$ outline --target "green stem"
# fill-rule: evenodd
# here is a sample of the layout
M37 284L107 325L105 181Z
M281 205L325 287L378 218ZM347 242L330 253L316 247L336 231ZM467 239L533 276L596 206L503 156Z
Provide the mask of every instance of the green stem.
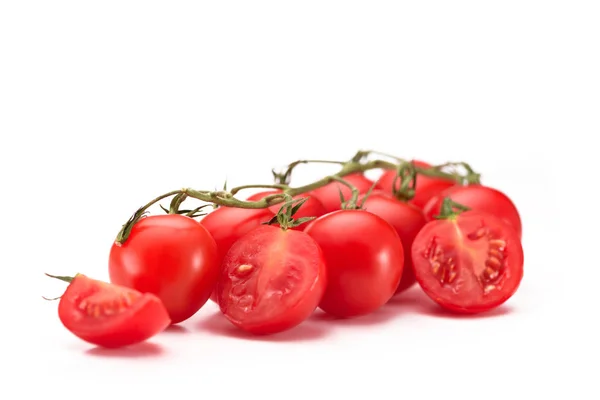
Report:
M465 211L469 211L470 208L462 204L458 203L454 201L449 197L445 197L442 202L441 207L440 214L435 216L436 219L450 219L455 217L461 213Z
M343 197L341 190L340 191L340 199L342 204L345 209L356 209L358 201L358 197L360 194L358 189L354 185L349 182L338 176L332 175L334 176L330 176L333 180L341 183L347 186L351 191L351 197L349 201L346 201Z
M253 188L260 189L262 188L267 189L276 189L285 190L289 188L289 186L285 184L252 184L250 185L244 185L236 187L231 189L230 192L233 195L237 194L240 191L246 189L255 189Z
M278 173L272 170L273 175L276 183L285 185L289 185L291 179L291 175L293 171L298 165L303 164L316 163L327 164L331 164L344 165L347 163L344 161L318 160L298 160L289 164L286 169L283 173Z

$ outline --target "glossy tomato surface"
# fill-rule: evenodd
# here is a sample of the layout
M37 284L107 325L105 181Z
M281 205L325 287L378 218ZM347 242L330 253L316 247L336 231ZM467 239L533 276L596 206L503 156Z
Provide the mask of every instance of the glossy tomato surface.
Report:
M220 267L223 260L228 251L235 242L243 236L252 230L271 220L274 214L269 208L259 209L245 209L233 207L220 207L208 214L201 220L201 224L207 229L216 242L218 250L218 263ZM216 292L212 292L210 299L215 302L217 301Z
M435 178L422 175L418 175L416 182L415 196L409 201L418 207L423 208L428 201L434 196L446 189L450 188L456 184L455 180L451 180L440 178ZM388 170L383 173L377 181L377 188L389 193L393 193L394 181L397 175L397 171L393 170ZM432 165L422 161L415 160L413 162L417 167L426 168L432 167ZM399 180L397 184L399 186L401 181Z
M449 197L454 201L470 208L474 211L480 211L492 214L507 222L516 230L520 238L522 234L522 225L519 212L512 200L504 193L496 189L481 185L471 185L467 186L456 186L444 191L430 200L424 209L427 220L431 220L440 213L442 202L445 197Z
M323 205L315 196L311 196L307 194L299 195L293 197L294 200L305 198L309 198L302 205L293 218L297 220L301 218L312 217L318 217L325 214L327 211ZM249 201L258 201L271 194L281 193L280 189L279 190L266 191L254 194L246 199ZM283 202L270 207L269 208L274 215L282 208ZM290 228L296 230L304 230L306 223Z
M514 294L519 286L523 276L524 255L520 240L516 232L512 227L493 215L475 211L469 211L447 220L435 220L427 223L414 240L412 251L413 263L417 281L429 297L446 309L466 313L475 313L490 310L502 304Z
M375 190L366 199L366 201L360 200L363 208L368 212L378 215L392 225L397 232L401 239L404 251L404 267L401 281L397 289L396 293L400 293L414 285L416 281L413 270L411 253L410 250L415 237L426 222L425 217L421 209L412 204L398 200L388 193L380 190Z
M164 304L173 323L184 321L196 313L207 301L217 281L219 270L217 245L206 228L193 219L182 215L168 214L145 217L135 224L128 239L122 244L112 244L109 260L109 273L111 282L145 292L152 293L158 296Z
M345 200L348 201L351 197L351 191L345 184L338 182L332 182L324 186L314 190L308 194L317 198L322 203L325 208L326 212L330 212L340 210L342 206L340 195L340 189ZM360 173L354 173L343 177L343 179L355 186L358 189L359 193L366 193L375 183Z
M223 314L236 326L251 333L259 335L272 334L284 331L296 326L309 317L317 307L324 293L326 284L326 274L324 257L317 243L302 231L286 230L273 226L262 226L250 232L234 244L226 255L217 288L218 303Z
M162 303L156 296L147 293L143 294L132 289L92 279L80 274L74 277L60 300L58 310L59 318L64 327L82 340L101 347L114 348L136 344L146 340L164 330L171 322L167 311Z
M352 317L370 313L381 307L394 295L402 277L404 262L404 252L401 240L396 231L390 224L380 217L364 210L338 210L310 222L304 232L314 238L321 248L325 257L328 283L324 296L319 306L323 311L338 317Z

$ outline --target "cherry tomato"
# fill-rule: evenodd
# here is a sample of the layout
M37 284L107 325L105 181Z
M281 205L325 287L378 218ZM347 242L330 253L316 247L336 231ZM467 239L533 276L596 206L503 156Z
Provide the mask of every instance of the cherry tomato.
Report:
M322 203L325 208L326 212L330 212L340 210L342 206L340 196L340 188L346 202L351 198L351 191L347 186L340 182L332 182L328 184L312 191L309 194L317 198ZM360 173L354 173L343 177L343 179L356 187L360 193L366 193L375 183Z
M216 242L218 250L218 264L220 269L223 260L228 251L236 241L249 232L272 219L274 213L267 208L259 209L246 209L234 207L220 207L208 214L201 220L201 224L208 230ZM215 291L209 298L216 303L217 296Z
M428 222L416 237L411 250L416 279L427 295L441 306L450 310L466 313L473 313L486 311L496 307L508 300L516 291L522 279L524 257L521 242L515 230L502 220L493 215L477 211L467 211L457 216Z
M445 197L450 197L453 201L466 206L473 210L490 213L508 222L516 231L520 239L522 232L522 227L520 215L516 207L510 198L502 192L493 188L481 185L470 185L468 186L455 186L447 190L432 198L424 208L425 215L428 220L432 220L440 212L442 203Z
M128 288L92 279L79 273L72 280L60 300L58 310L59 318L64 327L82 340L101 347L114 348L136 344L146 340L164 330L171 322L167 311L160 299L152 294L144 293Z
M409 202L421 208L425 206L429 199L444 190L455 185L457 183L453 180L439 178L435 178L422 175L418 175L416 182L415 195ZM377 181L377 188L393 194L393 185L397 175L397 171L393 170L388 170L383 173ZM415 166L423 168L430 168L431 165L422 161L415 160L413 162Z
M315 241L302 231L284 230L275 226L260 226L244 236L231 247L224 260L220 278L217 285L218 303L222 312L235 326L254 334L272 334L287 330L299 324L311 315L317 307L325 290L326 282L326 272L323 254Z
M307 217L318 217L325 214L327 212L322 204L315 196L311 196L307 194L294 196L293 199L308 198L300 208L293 218L296 219ZM246 199L249 201L256 201L260 200L268 195L279 193L281 193L281 190L273 190L271 191L267 191L254 194ZM269 207L273 214L277 214L277 213L283 204L282 203ZM290 229L299 230L304 230L306 223L292 228Z
M413 286L416 281L414 275L410 250L414 239L420 230L426 223L425 217L421 209L412 204L398 200L389 193L379 190L374 190L363 203L364 194L360 199L360 203L365 210L381 217L393 226L400 237L404 251L404 267L402 277L396 293L400 293Z
M324 253L327 269L327 287L323 298L319 306L323 311L338 317L352 317L370 313L382 306L393 296L400 282L404 264L404 249L400 238L394 228L382 218L365 210L344 209L332 212L309 222L304 232L316 240Z
M111 282L135 289L141 292L153 293L161 299L168 311L173 323L179 323L194 315L207 301L217 281L219 270L217 245L206 228L193 219L182 215L168 214L151 216L142 219L134 225L128 238L123 244L112 244L109 261L109 273Z

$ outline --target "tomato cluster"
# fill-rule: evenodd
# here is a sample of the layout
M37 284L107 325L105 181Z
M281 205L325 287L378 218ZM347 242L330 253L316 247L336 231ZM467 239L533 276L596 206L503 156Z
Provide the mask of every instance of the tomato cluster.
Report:
M293 328L311 316L317 308L338 318L358 317L374 312L396 296L417 284L430 299L449 311L464 313L484 312L501 305L515 293L523 277L522 225L519 213L511 199L499 190L474 182L466 182L420 161L409 163L417 172L408 196L398 194L399 183L408 178L387 163L377 181L369 180L360 169L299 193L288 194L287 185L264 185L272 188L249 196L239 207L221 204L199 220L172 207L166 215L139 215L122 227L127 236L112 245L108 261L110 284L80 274L66 280L70 283L59 304L59 317L66 328L85 341L105 347L120 347L146 340L169 326L189 319L211 299L217 304L224 317L241 330L260 335L273 334ZM220 192L207 197L218 204L233 196ZM195 192L201 200L206 192Z

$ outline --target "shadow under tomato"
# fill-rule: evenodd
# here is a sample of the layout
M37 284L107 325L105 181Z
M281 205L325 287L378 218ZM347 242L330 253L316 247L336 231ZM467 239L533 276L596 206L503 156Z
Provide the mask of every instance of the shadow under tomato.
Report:
M457 312L446 309L437 304L424 293L419 287L415 287L392 298L387 305L391 307L401 307L409 312L435 317L439 318L460 319L475 319L497 317L507 315L513 312L513 308L505 304L486 312L467 314Z
M179 325L169 325L163 332L166 334L184 334L189 333L189 331L186 327Z
M383 324L392 320L400 316L403 311L398 309L390 308L386 304L375 311L364 315L344 318L335 316L327 313L319 309L311 317L311 319L322 325L328 324L338 326L366 326Z
M202 320L197 324L199 330L204 331L223 336L252 341L277 342L295 342L317 340L324 338L329 333L325 328L313 323L309 319L289 330L269 335L254 335L234 326L231 322L228 321L224 315L219 312L215 312Z
M150 342L143 342L135 345L125 347L112 349L112 348L97 347L87 350L86 354L93 356L102 357L129 358L134 358L153 357L162 355L164 353L164 349L158 344Z

